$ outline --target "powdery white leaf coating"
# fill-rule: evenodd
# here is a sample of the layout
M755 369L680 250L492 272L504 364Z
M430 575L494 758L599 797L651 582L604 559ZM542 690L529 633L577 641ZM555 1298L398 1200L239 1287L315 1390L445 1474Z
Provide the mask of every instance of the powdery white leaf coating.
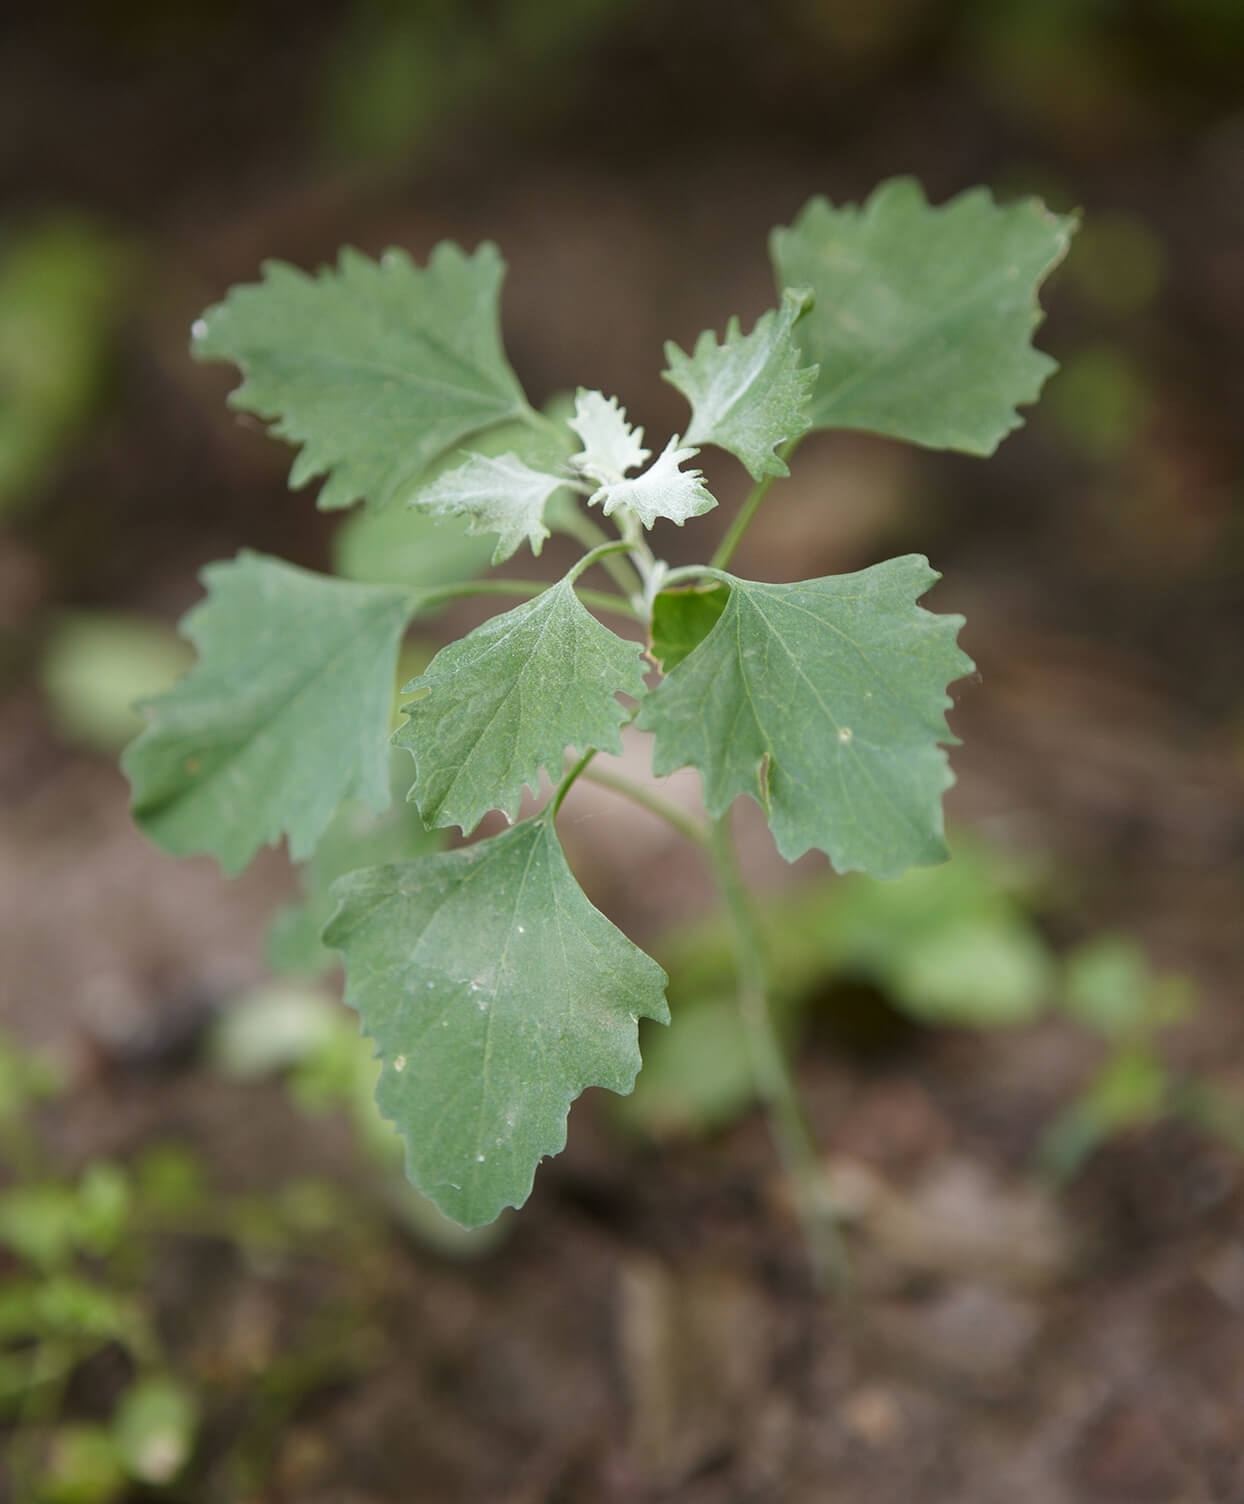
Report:
M761 316L750 334L742 335L737 317L728 322L725 342L719 344L711 331L702 332L690 357L671 341L664 347L669 366L663 376L689 400L694 414L685 439L692 444L713 443L736 455L755 479L789 474L788 464L774 452L776 446L803 435L811 426L807 411L817 368L803 365L793 334L794 326L812 307L812 296L807 290L785 290L780 307Z
M715 818L724 814L738 794L751 795L765 810L780 853L792 862L812 846L825 852L838 871L859 869L881 878L946 858L940 797L953 780L939 744L954 741L946 727L947 683L971 671L972 663L954 643L963 618L930 614L914 603L939 577L922 557L911 554L853 574L786 584L762 584L713 573L729 587L729 598L715 624L649 695L640 710L639 727L655 732L654 771L662 776L688 764L701 770L706 808Z
M642 446L643 428L634 428L627 422L624 408L620 408L616 398L606 399L600 391L580 389L576 394L574 415L566 421L583 443L583 450L571 457L571 463L580 473L602 485L617 483L631 470L645 463L651 452Z
M412 752L417 772L411 795L427 826L457 825L469 832L490 809L499 809L512 818L517 812L524 787L537 788L541 767L557 776L567 748L621 752L620 726L630 715L615 696L622 692L638 700L645 693L640 644L622 639L596 620L577 598L570 579L563 579L538 597L493 618L438 653L426 671L403 690L418 697L402 706L409 719L394 735L394 743Z
M817 301L795 334L808 361L820 365L809 414L814 427L866 429L932 447L988 455L1021 421L1015 407L1034 401L1056 362L1032 348L1031 337L1042 317L1036 290L1066 252L1076 220L1052 214L1034 199L1000 208L985 189L971 190L934 209L916 181L900 177L880 185L864 205L836 208L823 198L811 199L792 226L773 231L771 249L779 286L810 286Z
M408 1178L449 1216L470 1227L491 1222L503 1208L527 1200L539 1160L564 1148L569 1105L589 1084L629 1093L639 1067L638 1018L668 1022L665 973L589 903L567 865L551 820L540 818L453 852L351 873L333 885L339 908L325 930L325 943L345 952L346 1001L357 1010L382 1062L376 1101L406 1141Z
M718 504L706 488L702 472L697 469L685 471L680 468L699 452L695 447L679 447L680 439L676 434L657 458L641 475L601 487L589 500L590 505L600 504L604 515L608 516L620 508L628 510L639 519L645 528L651 528L659 518L670 520L680 526L691 517L703 514Z
M417 489L407 503L415 509L470 517L472 532L492 532L499 535L492 561L496 565L511 557L525 540L537 556L550 532L543 520L545 503L552 494L566 483L563 477L531 469L515 454L507 453L494 457L472 452L460 465L442 472L435 480Z
M209 597L185 617L182 628L199 650L199 661L177 685L143 706L151 724L126 750L121 764L132 782L134 819L153 841L175 855L212 852L229 875L242 871L259 847L287 835L293 859L309 858L340 803L359 797L377 814L389 805L387 737L398 648L417 599L409 591L327 578L246 550L233 561L209 566L203 574Z
M342 508L362 499L379 506L403 497L435 460L475 434L528 412L523 392L504 354L499 327L499 293L506 268L495 245L484 243L470 256L448 241L440 243L425 268L418 268L404 252L391 249L377 263L351 249L342 250L337 268L324 268L312 276L282 262L265 262L263 282L235 288L195 326L192 351L198 358L233 361L246 378L230 397L230 404L273 421L273 434L302 447L289 476L293 488L325 475L318 503L322 509Z

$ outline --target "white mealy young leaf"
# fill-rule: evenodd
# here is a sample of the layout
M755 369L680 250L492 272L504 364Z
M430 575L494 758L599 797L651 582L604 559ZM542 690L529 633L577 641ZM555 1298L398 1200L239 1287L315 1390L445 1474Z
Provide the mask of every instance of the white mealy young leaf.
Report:
M576 395L574 416L566 420L583 444L583 450L571 457L571 463L583 475L603 486L618 482L631 470L643 464L650 456L650 451L642 446L643 427L635 429L627 422L624 408L620 408L616 398L606 399L601 392L580 389Z
M472 532L494 532L499 536L492 560L495 565L511 557L525 539L537 556L550 532L542 519L547 498L566 483L563 477L532 469L513 453L506 453L495 457L471 452L459 466L443 471L435 480L415 491L407 504L419 510L470 517Z
M777 446L802 435L809 429L808 404L817 373L815 366L803 365L793 334L794 325L812 308L812 294L805 289L786 289L780 307L761 316L750 334L742 335L737 317L728 322L725 341L719 345L711 330L701 334L690 357L671 341L665 346L669 367L663 376L689 400L694 414L686 438L692 444L713 443L736 455L756 481L766 475L783 476L790 473L786 462L773 451Z
M645 528L651 528L658 518L665 518L681 526L688 518L703 514L717 505L715 498L706 490L702 473L696 469L685 471L680 468L700 451L695 447L679 448L679 436L674 436L656 460L640 475L603 486L590 498L590 505L600 504L606 517L622 507L637 516Z

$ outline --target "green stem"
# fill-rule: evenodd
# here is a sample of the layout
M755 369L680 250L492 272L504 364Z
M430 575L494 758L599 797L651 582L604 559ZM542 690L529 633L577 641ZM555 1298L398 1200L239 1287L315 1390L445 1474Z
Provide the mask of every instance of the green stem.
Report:
M843 1285L847 1271L845 1251L826 1198L823 1169L769 1008L763 943L749 896L739 871L728 813L712 825L711 857L715 878L730 921L736 958L738 1006L757 1091L766 1106L775 1143L790 1183L817 1285Z
M718 546L710 561L712 567L724 569L729 562L756 514L770 487L777 476L771 474L763 477L754 485ZM787 441L777 452L784 461L793 453L800 440L796 438Z
M636 805L655 815L681 834L699 845L707 847L712 839L709 825L652 790L610 769L598 765L584 769L582 775L587 781L622 795Z
M550 582L509 579L469 582L416 590L419 606L461 597L480 596L512 596L524 598L535 597L550 588ZM632 619L641 619L628 599L608 593L576 587L576 593L585 605Z
M559 521L558 528L587 548L593 551L615 541L593 521L577 509ZM613 554L603 556L599 561L629 601L643 597L643 582L630 561ZM631 615L639 615L633 609Z
M565 775L555 791L544 813L546 818L555 819L568 792L596 755L596 749L589 749L576 761Z

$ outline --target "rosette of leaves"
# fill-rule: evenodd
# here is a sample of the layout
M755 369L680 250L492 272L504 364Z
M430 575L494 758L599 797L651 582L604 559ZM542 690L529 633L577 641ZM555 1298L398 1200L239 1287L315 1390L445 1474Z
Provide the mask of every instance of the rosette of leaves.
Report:
M381 1059L378 1102L405 1137L410 1178L454 1218L479 1225L527 1197L539 1159L561 1148L570 1101L590 1083L628 1092L638 1069L637 1020L667 1018L664 973L587 900L568 866L554 823L563 797L598 752L618 752L625 723L652 734L654 772L696 767L710 820L723 822L741 793L763 808L784 857L821 850L837 868L889 876L945 857L940 799L948 783L947 686L972 666L955 641L962 621L918 604L938 576L920 556L891 559L854 574L782 583L751 582L725 570L732 544L809 430L847 426L982 455L997 446L1053 366L1031 347L1040 281L1065 252L1072 225L1029 202L1001 208L979 190L934 209L913 182L896 180L856 208L815 200L773 240L777 301L745 331L736 318L686 351L668 345L666 377L690 404L685 431L649 447L615 398L586 390L552 416L533 409L503 351L498 307L504 267L496 248L440 245L423 268L397 250L374 262L352 251L313 275L274 262L195 323L193 353L242 369L232 402L298 448L290 484L321 479L320 506L386 509L395 569L341 581L247 552L206 572L207 597L184 624L200 659L176 688L147 704L148 727L125 754L138 823L170 852L210 852L235 873L265 844L285 838L294 859L310 858L341 805L384 810L395 682L403 635L420 613L469 592L520 598L441 652L399 692L402 719L392 740L412 757L410 797L424 826L472 832L490 810L515 819L547 773L554 792L501 834L343 874L323 939L344 955L348 995ZM687 524L718 505L694 461L706 445L734 455L756 487L711 561L671 571L653 551L657 523ZM554 529L579 540L585 555L553 583L484 574L525 548L537 556ZM429 579L428 557L402 547L400 515L492 539L491 551L446 548L444 579ZM582 577L600 565L616 590L590 590Z

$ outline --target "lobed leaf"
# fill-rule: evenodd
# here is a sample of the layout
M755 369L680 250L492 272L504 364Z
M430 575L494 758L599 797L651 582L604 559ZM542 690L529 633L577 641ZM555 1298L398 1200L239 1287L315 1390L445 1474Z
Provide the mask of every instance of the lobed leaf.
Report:
M1041 318L1036 289L1066 253L1075 219L1050 214L1035 199L1000 208L983 188L964 193L939 208L930 207L916 181L899 177L880 186L863 206L834 207L822 197L811 200L791 227L774 230L771 246L779 286L809 285L817 301L796 332L806 361L820 365L809 412L813 426L862 429L926 445L988 455L1020 421L1016 406L1033 402L1056 362L1031 347L1030 338Z
M467 1226L482 1225L528 1197L540 1158L562 1150L569 1104L588 1084L628 1093L640 1065L636 1023L641 1016L668 1022L664 972L589 903L569 870L551 820L539 818L455 852L349 874L333 886L340 905L325 931L325 943L344 952L348 1002L357 1009L382 1061L376 1101L407 1142L407 1174L445 1213Z
M660 517L681 525L689 518L700 515L716 506L717 502L705 487L702 473L696 469L684 471L681 467L699 452L695 447L681 448L676 435L648 469L636 477L625 478L603 486L590 497L589 504L601 504L603 515L610 516L620 508L635 515L646 528L651 528Z
M437 457L477 433L528 411L522 390L504 355L499 328L499 294L505 267L495 246L485 242L471 257L449 242L438 244L426 269L417 268L405 253L390 249L377 263L348 248L341 253L337 269L322 268L314 277L279 261L265 263L263 282L236 288L196 324L192 349L197 358L233 361L246 378L230 397L230 404L273 421L273 433L302 448L290 474L292 487L326 475L318 504L325 509L345 507L362 498L379 506L404 497Z
M731 591L717 624L645 699L637 724L656 733L653 770L661 776L688 764L701 770L708 812L721 817L738 794L749 794L765 809L780 852L789 861L816 846L840 872L858 868L884 878L946 857L940 796L953 780L938 744L952 741L945 723L946 683L972 670L971 661L954 645L962 617L932 615L913 604L939 576L914 554L855 573L791 584L760 584L719 574Z
M469 832L490 808L514 818L525 786L536 788L541 767L558 774L567 747L621 752L620 726L630 715L615 697L620 692L639 699L645 692L639 644L622 639L598 622L579 601L568 576L533 600L493 618L437 654L426 672L404 687L418 697L402 707L409 718L392 739L416 758L416 777L411 793L427 826L459 825Z
M628 471L642 465L650 456L650 451L642 446L643 428L634 429L626 419L625 410L619 406L616 398L605 399L601 392L580 389L575 397L574 414L567 421L583 445L582 450L571 457L571 463L583 475L604 486L620 481Z
M199 660L172 690L142 705L151 723L123 754L122 765L132 784L134 818L152 840L175 855L212 852L230 875L242 870L260 847L287 834L293 859L309 857L340 803L357 797L378 813L389 803L387 740L398 649L416 600L408 591L330 579L245 550L234 561L211 565L202 573L209 597L186 616L182 629L199 650Z
M532 469L512 452L495 457L469 453L461 463L415 491L407 505L429 512L469 517L473 533L494 533L498 536L491 562L497 565L510 557L525 540L537 556L550 532L543 519L546 500L565 484L564 478Z
M789 475L789 465L774 451L777 446L806 432L811 425L806 409L817 374L815 366L803 366L793 332L795 324L812 308L813 298L807 290L784 290L780 308L762 315L749 335L742 335L737 317L728 322L725 343L718 344L712 331L702 332L690 357L671 341L664 347L669 367L663 374L689 401L694 415L685 440L694 445L713 443L736 455L754 478Z

